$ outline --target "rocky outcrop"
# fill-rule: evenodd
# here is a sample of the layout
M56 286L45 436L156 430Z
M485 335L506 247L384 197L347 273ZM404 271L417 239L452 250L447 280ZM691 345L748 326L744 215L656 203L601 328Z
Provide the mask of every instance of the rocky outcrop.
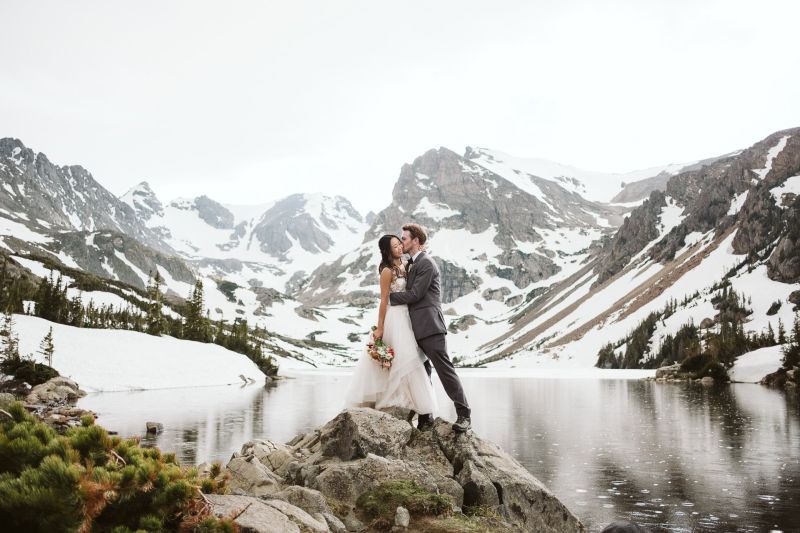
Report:
M58 376L33 388L26 398L26 403L31 404L39 404L52 405L76 400L86 395L86 393L80 389L76 382L68 378Z
M611 203L622 203L635 202L647 198L655 191L664 192L668 181L673 176L665 171L655 176L630 183L622 183L622 190L611 199Z
M27 410L35 415L44 422L60 432L64 432L69 428L81 425L81 418L85 416L97 417L93 412L79 408L74 405L77 400L87 394L72 380L60 375L30 389L26 394L21 394L17 391L13 393L0 393L0 408L4 408L11 402L21 400ZM1 384L7 386L11 384L8 380Z
M450 423L437 419L432 431L420 432L406 421L405 413L399 412L397 417L370 409L347 409L318 430L297 437L285 445L264 441L248 442L231 460L227 467L233 496L210 498L215 513L221 516L241 513L235 520L247 531L330 531L357 530L370 522L359 506L359 498L387 482L403 480L412 482L433 494L447 495L453 512L459 513L470 508L491 509L500 517L492 531L583 532L583 526L547 488L498 446L471 434L453 433ZM392 509L392 520L408 526L408 531L426 531L432 518L422 518Z
M81 269L102 278L115 279L144 290L147 282L146 276L157 271L158 266L167 271L173 279L187 283L193 284L195 280L194 273L184 260L174 255L163 253L142 243L126 234L111 231L81 232L62 232L55 235L51 246L54 251L63 253L71 257ZM179 297L184 298L189 294L180 294Z
M767 262L768 272L771 279L788 283L795 283L800 282L800 196L796 196L789 201L788 207L782 215L781 225L786 231L778 240Z
M634 256L640 252L645 246L659 235L658 225L661 209L666 206L665 194L659 191L654 191L647 200L626 219L613 238L605 248L602 258L594 270L598 275L597 285L601 284L612 277L624 268Z

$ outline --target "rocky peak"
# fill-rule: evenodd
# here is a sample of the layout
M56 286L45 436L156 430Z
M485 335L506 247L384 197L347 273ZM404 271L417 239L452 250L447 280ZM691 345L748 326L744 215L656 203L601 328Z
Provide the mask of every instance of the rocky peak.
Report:
M226 208L217 202L204 195L195 198L193 206L197 211L200 218L212 227L219 229L233 229L234 225L234 215Z
M142 181L124 194L119 199L132 207L139 218L144 221L148 220L154 215L159 216L163 216L163 206L151 188L147 181Z
M344 197L330 197L322 195L293 194L277 202L263 214L253 229L253 234L260 243L262 251L277 257L285 256L296 243L304 250L311 253L327 252L334 246L338 232L363 232L362 217Z

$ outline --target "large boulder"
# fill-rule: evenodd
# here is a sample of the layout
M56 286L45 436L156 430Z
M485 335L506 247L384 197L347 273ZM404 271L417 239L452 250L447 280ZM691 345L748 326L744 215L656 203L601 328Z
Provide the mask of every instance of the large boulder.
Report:
M398 457L401 453L411 436L413 429L407 422L394 417L389 414L365 408L347 409L321 428L319 437L322 454L327 457L335 457L344 461L355 459L364 458L371 453L384 457Z
M326 524L317 520L301 509L285 502L278 500L264 500L250 496L238 495L221 495L211 494L206 497L210 504L212 513L219 517L233 517L242 533L287 533L326 532L330 531Z
M231 459L226 467L230 477L229 486L232 492L240 494L252 495L258 497L273 494L282 490L281 480L275 473L253 456L238 456Z
M427 493L448 495L454 513L471 509L492 509L497 517L492 531L532 531L548 533L585 531L582 524L548 489L500 447L469 433L454 433L450 423L437 418L432 431L420 432L410 425L404 412L391 413L362 408L345 410L318 430L299 435L285 445L264 441L249 442L227 464L232 493L257 498L271 509L264 510L258 507L259 513L282 512L285 518L272 524L287 524L287 531L296 526L313 532L314 527L302 524L293 509L298 509L326 530L337 531L354 528L359 519L370 521L361 513L359 498L376 490L390 482L411 481ZM410 531L423 531L431 524L430 517L411 517ZM244 521L253 520L254 509Z
M82 391L79 387L77 383L70 379L62 376L57 376L33 388L26 398L25 403L35 405L40 404L49 405L58 404L75 401L81 397L85 396L86 392Z

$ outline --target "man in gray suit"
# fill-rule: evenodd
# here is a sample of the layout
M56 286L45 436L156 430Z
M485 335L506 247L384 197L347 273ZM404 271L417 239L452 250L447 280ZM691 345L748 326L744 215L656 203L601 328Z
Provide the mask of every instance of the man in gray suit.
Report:
M457 414L457 420L453 427L456 432L466 432L471 426L471 412L459 378L447 353L445 336L447 332L441 308L440 287L440 274L436 263L421 249L427 239L426 231L417 224L408 224L403 227L402 241L404 250L411 258L408 264L406 291L389 294L391 305L408 305L413 330L417 343L433 365L447 394L454 403ZM419 415L418 428L425 430L432 427L433 421L430 415ZM430 364L426 363L426 368L430 375Z

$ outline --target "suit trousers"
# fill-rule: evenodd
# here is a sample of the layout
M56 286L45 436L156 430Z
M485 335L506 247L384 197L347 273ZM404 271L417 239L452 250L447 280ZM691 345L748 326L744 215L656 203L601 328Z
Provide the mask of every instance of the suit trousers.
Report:
M445 390L449 397L454 403L458 416L464 416L469 417L471 412L460 380L450 359L447 353L445 334L437 334L416 340L419 346L433 365ZM426 362L426 369L430 376L430 365Z

